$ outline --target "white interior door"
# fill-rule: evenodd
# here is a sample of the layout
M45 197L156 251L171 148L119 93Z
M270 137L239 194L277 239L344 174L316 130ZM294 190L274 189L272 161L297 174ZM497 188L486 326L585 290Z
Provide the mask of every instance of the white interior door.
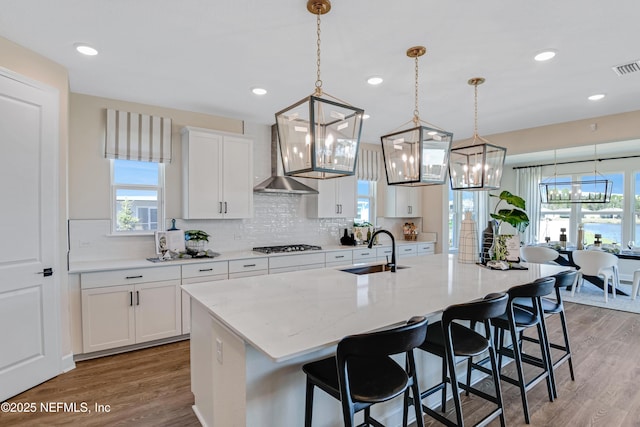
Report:
M59 328L59 272L50 275L44 271L56 265L58 194L57 190L58 92L0 68L0 176L2 180L0 187L0 235L2 239L0 246L0 402L5 400L60 373Z

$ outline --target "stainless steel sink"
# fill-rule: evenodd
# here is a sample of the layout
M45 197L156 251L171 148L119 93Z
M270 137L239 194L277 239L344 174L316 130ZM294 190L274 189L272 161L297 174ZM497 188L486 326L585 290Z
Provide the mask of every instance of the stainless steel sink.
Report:
M340 270L346 272L359 275L377 273L381 272L390 271L390 267L385 264L381 264L377 265L374 265L358 267L354 267ZM396 266L396 269L401 269L408 268L407 266Z

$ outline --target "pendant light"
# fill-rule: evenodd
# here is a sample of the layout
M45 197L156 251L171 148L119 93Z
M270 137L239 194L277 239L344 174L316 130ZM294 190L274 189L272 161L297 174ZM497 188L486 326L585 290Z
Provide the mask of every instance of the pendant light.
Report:
M381 142L388 185L413 186L421 186L441 184L445 182L453 134L420 120L418 106L418 58L426 54L426 48L422 46L415 46L407 50L407 56L415 59L415 96L414 115L413 119L404 125L411 124L409 129L395 131L381 137Z
M484 83L485 79L481 77L469 79L468 84L474 86L475 96L474 134L471 145L451 148L449 172L452 190L481 191L500 189L500 186L506 153L506 149L492 144L478 134L478 85Z
M364 110L345 103L323 91L320 75L320 33L321 15L328 13L332 4L327 0L308 0L306 9L317 16L317 76L314 93L287 108L275 114L276 123L284 174L290 176L320 179L333 178L355 174Z
M593 178L579 180L575 181L571 180L558 180L557 175L556 151L554 149L554 179L540 182L539 187L541 198L541 203L546 204L571 204L575 203L598 204L610 203L613 183L597 172L597 147L594 145L594 171Z

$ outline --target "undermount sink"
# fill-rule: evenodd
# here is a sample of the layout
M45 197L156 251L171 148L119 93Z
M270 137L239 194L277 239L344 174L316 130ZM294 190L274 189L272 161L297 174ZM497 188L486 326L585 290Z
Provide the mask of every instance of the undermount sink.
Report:
M377 264L379 265L374 265L358 267L354 267L340 270L341 271L359 275L377 273L381 272L390 271L391 268L385 264ZM407 266L396 266L396 269L401 269L408 268Z

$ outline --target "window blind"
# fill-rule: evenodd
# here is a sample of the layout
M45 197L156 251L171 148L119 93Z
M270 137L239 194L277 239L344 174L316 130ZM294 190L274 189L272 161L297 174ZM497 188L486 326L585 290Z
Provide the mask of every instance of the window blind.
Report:
M163 163L169 163L171 159L172 146L171 141L171 119L129 112L107 109L106 137L105 146L105 158L121 159Z
M377 181L379 177L380 163L380 152L375 150L360 148L358 157L356 175L359 180Z

